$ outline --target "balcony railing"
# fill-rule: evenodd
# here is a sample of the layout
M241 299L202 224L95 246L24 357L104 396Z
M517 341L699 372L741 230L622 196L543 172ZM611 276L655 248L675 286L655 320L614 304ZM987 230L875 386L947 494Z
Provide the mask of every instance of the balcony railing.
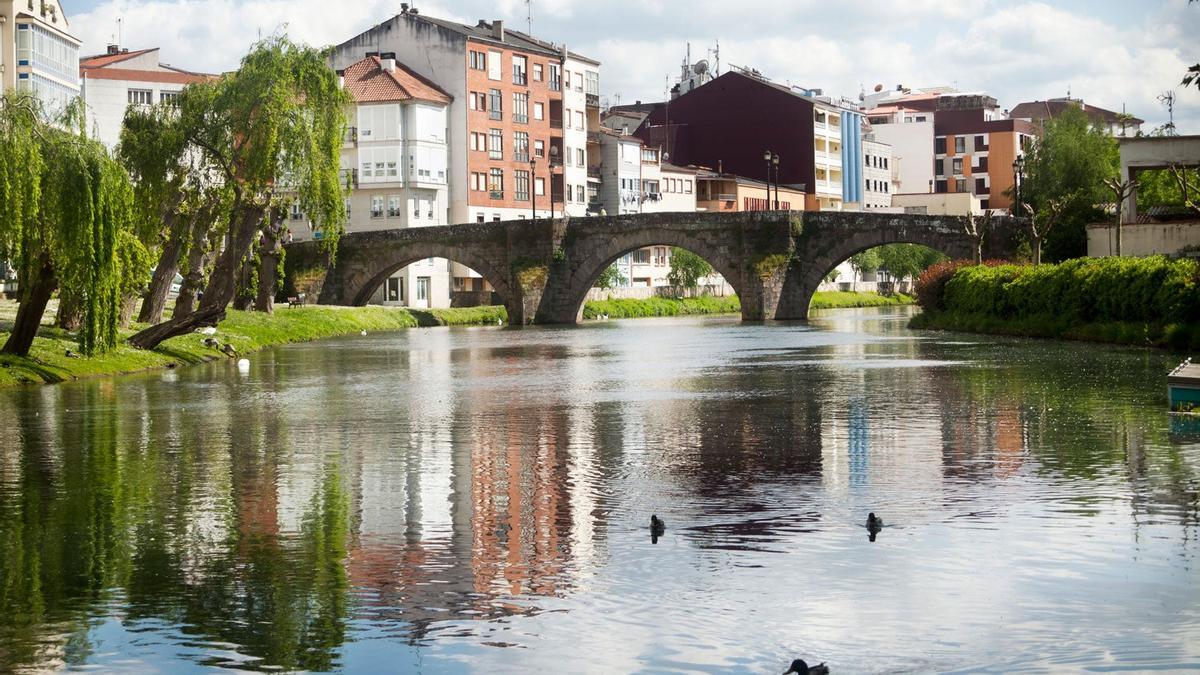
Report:
M530 159L528 152L514 152L513 160L520 163L528 163Z
M513 72L513 83L519 85L527 85L527 74L524 72Z
M717 201L736 201L736 194L723 193L716 195Z
M597 131L587 131L587 142L590 144L599 144L601 141L601 134Z
M588 93L586 96L586 105L590 107L599 107L599 94Z
M550 127L553 129L563 129L563 121L560 119L556 119L551 116L550 123Z
M342 185L348 185L353 188L357 188L359 186L358 173L358 169L341 169L339 172L339 183Z
M601 178L601 168L598 166L589 166L587 169L587 176L590 178Z
M347 127L344 137L344 144L347 145L355 144L358 139L358 131L357 127Z
M495 200L499 200L504 198L504 190L489 190L489 197Z
M502 110L492 109L489 112L489 120L502 120Z

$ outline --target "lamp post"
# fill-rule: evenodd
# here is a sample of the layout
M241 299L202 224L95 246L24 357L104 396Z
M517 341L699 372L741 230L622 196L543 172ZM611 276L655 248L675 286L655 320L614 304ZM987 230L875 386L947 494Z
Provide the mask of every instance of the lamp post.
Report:
M766 166L766 210L771 210L771 187L773 162L777 162L777 155L770 150L765 150L763 156Z
M1021 185L1025 161L1025 157L1019 153L1013 163L1014 179L1014 204L1011 210L1014 216L1020 215L1021 196Z
M555 158L557 158L559 151L557 146L551 145L549 149L550 160L548 164L549 168L548 173L548 179L550 184L551 208L550 218L553 220L555 213L555 203L553 187L553 171L555 164Z
M536 220L536 158L531 155L529 160L530 170L530 183L529 187L531 200L531 220Z
M779 195L780 179L779 175L780 163L780 156L777 154L773 154L772 158L775 174L774 181L775 179L775 192L774 209L779 211L780 207Z

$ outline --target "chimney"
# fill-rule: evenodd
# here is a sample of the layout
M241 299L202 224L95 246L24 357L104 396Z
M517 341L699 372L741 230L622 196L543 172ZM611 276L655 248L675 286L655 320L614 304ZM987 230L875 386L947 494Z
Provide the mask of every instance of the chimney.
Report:
M395 53L389 52L381 54L381 67L388 72L394 72L396 67L396 60Z
M496 19L492 23L492 30L493 36L497 41L504 42L504 33L503 20Z
M408 3L401 3L401 14L407 14L409 10L409 6Z
M118 44L108 44L106 51L107 55L115 55L121 52Z

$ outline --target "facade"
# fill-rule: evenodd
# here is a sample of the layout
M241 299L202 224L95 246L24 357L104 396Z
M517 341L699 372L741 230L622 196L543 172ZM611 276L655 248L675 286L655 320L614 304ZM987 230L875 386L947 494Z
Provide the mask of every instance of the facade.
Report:
M721 173L701 168L696 175L696 208L700 211L751 211L772 209L776 200L774 186L768 194L767 183L733 174ZM783 184L778 191L779 210L801 210L803 205L808 201L808 194Z
M934 117L931 112L902 107L890 109L875 109L866 113L871 129L870 134L875 141L890 144L895 177L895 193L933 192L934 186L933 150L934 144Z
M1083 111L1093 123L1102 126L1111 136L1135 136L1139 134L1144 121L1131 115L1115 112L1094 106L1087 105L1083 100L1065 97L1040 101L1024 102L1017 105L1009 112L1009 117L1028 121L1040 126L1047 119L1054 118L1069 108L1076 107Z
M349 232L442 225L447 224L448 195L447 109L452 99L447 93L398 62L389 54L364 58L340 72L344 88L353 102L348 114L351 124L341 154L342 173L353 189L346 201ZM412 263L389 277L371 299L373 303L425 308L450 306L453 284L449 262L438 257ZM296 240L321 237L296 205L289 216L289 226ZM460 279L459 286L471 283Z
M158 47L130 52L114 44L108 46L106 53L81 59L79 63L79 74L82 95L86 103L89 129L95 137L111 149L118 143L126 109L132 105L147 105L170 101L179 94L186 85L204 80L212 76L177 69L160 62Z
M50 113L60 111L80 93L78 68L80 42L72 33L65 13L57 0L0 0L0 91L16 90L33 93Z
M914 214L963 216L982 213L984 209L980 197L969 192L953 193L939 193L921 192L919 193L901 193L892 195L892 205L903 213Z
M640 213L642 205L642 141L637 137L602 128L599 133L600 162L597 166L600 178L599 205L605 215L615 215Z
M863 209L876 209L892 207L891 196L894 192L896 169L890 145L868 138L863 140L863 200L862 205Z
M502 21L481 21L473 26L435 18L407 10L334 48L331 59L335 68L346 68L370 52L385 51L395 53L414 73L434 83L452 97L448 112L448 218L451 223L497 221L563 213L567 172L566 111L571 110L571 167L572 193L582 183L587 200L587 120L598 119L598 63L523 34L505 29ZM587 202L573 199L569 208L582 214ZM589 115L589 101L595 101L596 115ZM567 72L571 73L569 96L567 92Z
M648 146L662 149L674 164L704 166L726 174L764 182L768 179L764 151L771 151L780 156L779 181L807 198L792 208L839 209L847 202L862 202L862 114L844 102L822 95L820 91L785 87L748 72L730 71L652 110L636 133Z

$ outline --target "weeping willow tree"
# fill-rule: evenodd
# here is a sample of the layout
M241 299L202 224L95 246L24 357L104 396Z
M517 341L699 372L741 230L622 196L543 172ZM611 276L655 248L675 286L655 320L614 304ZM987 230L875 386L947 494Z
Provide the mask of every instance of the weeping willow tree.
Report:
M48 303L56 288L69 288L84 308L78 335L80 352L90 355L107 350L116 344L122 272L117 254L121 231L130 227L132 216L132 188L127 172L111 158L102 145L83 136L82 104L76 101L58 118L50 121L34 97L24 93L8 93L0 103L0 209L0 249L7 251L18 270L20 301L12 332L1 352L25 356L29 352Z
M343 187L339 180L339 156L346 123L344 110L348 99L326 61L326 52L292 43L285 37L273 37L256 44L237 71L212 82L195 84L181 102L182 135L204 167L218 173L229 194L227 244L217 257L197 310L150 327L129 339L132 345L149 350L168 338L218 323L236 294L238 273L263 229L268 229L271 210L294 199L322 231L324 244L332 254L344 228Z

